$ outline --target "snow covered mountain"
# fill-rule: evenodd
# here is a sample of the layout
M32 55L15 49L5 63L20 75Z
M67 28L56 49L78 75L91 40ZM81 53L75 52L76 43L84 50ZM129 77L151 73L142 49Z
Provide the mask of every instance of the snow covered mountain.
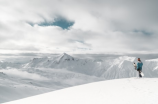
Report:
M53 57L47 58L49 57L41 58L35 58L30 62L23 67L26 68L51 68L68 70L70 71L88 75L92 76L101 77L106 79L110 79L125 78L134 77L138 75L137 71L135 69L134 71L133 62L137 62L136 57L122 56L119 57L114 59L108 60L105 59L105 60L98 61L90 59L81 59L73 57L65 53L64 54L51 58ZM158 77L158 73L157 73L156 69L158 69L158 61L156 60L145 60L143 68L143 71L146 77Z
M19 100L6 103L3 104L157 104L158 102L157 95L158 97L158 88L157 90L158 84L158 79L156 78L141 78L143 79L135 78L129 78L125 79L118 79L106 81L99 82L83 85L78 86L64 89L40 95Z
M2 95L0 95L0 103L1 103L18 99L48 92L60 89L74 86L88 83L93 82L111 79L127 78L136 77L138 76L138 72L134 69L133 64L133 62L137 62L137 57L122 56L111 58L92 59L85 56L84 54L84 57L78 57L71 56L65 53L60 55L51 56L36 58L33 59L29 62L25 64L19 64L11 62L7 62L1 61L0 64L0 93L2 93ZM151 59L149 60L143 60L144 65L143 66L143 72L145 75L145 77L158 77L158 59Z
M48 57L42 58L35 58L30 62L23 67L26 68L50 68L61 69L68 70L74 72L82 73L83 74L90 75L101 76L99 75L103 72L100 72L100 64L94 61L95 60L85 59L81 59L75 58L65 53L64 54L51 58L53 57L47 58Z
M26 65L19 65L22 66L18 68L16 65L14 66L11 64L9 68L6 63L11 63L9 62L2 62L1 66L6 66L1 68L0 69L0 103L2 103L27 97L52 91L60 89L78 85L84 84L92 82L104 80L103 78L95 77L96 76L91 76L84 74L75 72L60 68L60 63L64 66L68 65L63 62L67 61L71 61L75 60L71 57L65 54L64 56L61 55L54 58L50 57L51 58L34 58L29 65L33 65L30 67L25 68L28 64ZM55 65L54 69L51 65ZM50 68L48 67L47 66L48 65L50 65ZM46 67L43 67L45 64L46 66ZM47 63L44 62L49 62L49 64ZM57 65L59 65L59 66L55 66Z

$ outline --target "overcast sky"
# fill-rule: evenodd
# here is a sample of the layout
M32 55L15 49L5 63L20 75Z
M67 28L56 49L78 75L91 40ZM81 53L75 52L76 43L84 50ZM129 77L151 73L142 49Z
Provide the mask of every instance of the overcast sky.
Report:
M68 53L113 53L117 52L122 53L158 53L158 0L0 0L0 53L25 53L29 52L42 53L61 53L65 52Z

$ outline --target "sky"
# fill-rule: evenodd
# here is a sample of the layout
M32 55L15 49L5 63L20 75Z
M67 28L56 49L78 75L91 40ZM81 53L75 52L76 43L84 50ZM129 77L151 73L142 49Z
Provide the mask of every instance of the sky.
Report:
M158 53L158 47L157 49L158 39L158 0L0 0L0 53L63 53L63 52L76 54L80 53L82 54L91 53L95 54L112 53Z

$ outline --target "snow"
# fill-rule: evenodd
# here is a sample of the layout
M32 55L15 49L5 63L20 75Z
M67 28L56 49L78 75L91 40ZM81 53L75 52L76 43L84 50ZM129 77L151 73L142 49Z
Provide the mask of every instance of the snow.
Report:
M71 56L65 53L61 54L57 59L58 64L59 63L65 61L66 60L70 61L75 59Z
M158 61L158 57L157 59L153 59L147 60L145 61Z
M135 59L135 57L123 56L117 58L112 60L102 60L98 61L90 59L85 58L83 59L76 58L69 55L65 53L53 58L38 58L34 59L30 62L25 65L24 68L42 68L40 67L48 68L65 69L70 71L75 72L92 76L101 77L107 79L120 78L124 78L133 77L137 75L133 69L133 65L132 64ZM126 72L124 73L134 73L129 75L122 74L122 70ZM110 73L114 73L111 75L106 75ZM116 73L120 72L120 74L119 75Z
M127 78L125 79L119 79L104 81L97 82L83 85L73 87L60 90L51 92L44 94L31 97L19 100L6 103L3 104L157 104L158 102L157 95L158 97L158 78Z
M0 103L2 103L6 102L23 98L27 97L44 93L69 87L77 85L79 85L96 81L104 80L104 79L93 76L88 76L83 74L71 72L66 70L52 69L40 68L42 69L22 69L24 70L18 69L4 69L0 70Z
M127 78L138 77L138 72L134 69L133 62L137 62L136 57L126 56L109 57L102 58L102 56L99 57L95 56L95 58L91 58L85 55L82 55L85 57L77 57L64 53L60 55L47 56L41 57L43 56L31 58L33 59L26 63L21 63L1 61L0 64L0 103L2 103L19 99L36 95L46 93L48 92L57 90L70 87L89 83L94 82L106 80L117 79ZM143 71L145 79L149 78L153 79L154 78L158 78L158 62L154 59L150 59L152 60L142 60L143 64ZM133 78L129 80L137 80Z

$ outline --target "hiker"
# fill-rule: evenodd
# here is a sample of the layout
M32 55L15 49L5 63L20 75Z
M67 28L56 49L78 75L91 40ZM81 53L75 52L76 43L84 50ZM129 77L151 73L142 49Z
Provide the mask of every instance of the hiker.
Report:
M142 75L141 75L143 63L141 62L140 58L138 58L137 69L138 73L139 71L139 76L141 79Z

